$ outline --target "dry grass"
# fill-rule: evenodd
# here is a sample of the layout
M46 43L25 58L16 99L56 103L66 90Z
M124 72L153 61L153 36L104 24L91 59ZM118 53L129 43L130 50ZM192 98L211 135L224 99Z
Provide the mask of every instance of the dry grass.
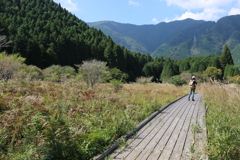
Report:
M238 85L232 84L223 84L215 82L214 83L201 85L201 92L204 93L204 98L206 103L207 111L207 115L206 119L208 134L208 139L209 159L240 159L240 124L239 126L240 119L240 89Z

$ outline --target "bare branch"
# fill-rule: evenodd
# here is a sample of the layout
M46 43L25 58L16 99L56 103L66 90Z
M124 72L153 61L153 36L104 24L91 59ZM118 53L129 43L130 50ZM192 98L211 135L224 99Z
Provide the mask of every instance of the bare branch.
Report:
M9 47L11 42L7 42L6 39L7 37L4 35L0 35L0 49L4 47Z
M1 49L1 48L5 47L9 47L11 42L9 42L11 41L7 42L7 36L5 35L1 35L0 33L0 51ZM0 32L4 30L0 28Z

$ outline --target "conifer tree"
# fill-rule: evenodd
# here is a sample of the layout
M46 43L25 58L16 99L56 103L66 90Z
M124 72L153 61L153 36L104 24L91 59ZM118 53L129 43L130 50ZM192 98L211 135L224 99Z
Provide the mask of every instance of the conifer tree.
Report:
M219 59L223 72L224 70L227 64L228 65L234 65L234 64L230 50L227 45L225 45L223 50L222 54Z
M164 80L165 78L169 78L173 76L178 74L178 68L176 64L170 59L166 59L168 60L164 63L164 65L161 75L161 80Z

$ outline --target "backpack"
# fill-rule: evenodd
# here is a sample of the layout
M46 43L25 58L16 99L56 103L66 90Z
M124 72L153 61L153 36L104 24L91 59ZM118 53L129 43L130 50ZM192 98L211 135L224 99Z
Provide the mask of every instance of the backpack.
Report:
M192 90L195 86L194 83L194 80L190 80L189 85L189 86Z

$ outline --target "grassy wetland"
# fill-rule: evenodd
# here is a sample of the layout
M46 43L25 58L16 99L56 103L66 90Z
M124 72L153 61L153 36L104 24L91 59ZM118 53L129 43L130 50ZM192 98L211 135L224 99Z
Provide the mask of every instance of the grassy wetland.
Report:
M187 93L186 88L154 83L145 84L123 84L123 88L117 92L112 84L103 84L95 86L94 89L90 89L83 83L75 83L69 82L61 83L41 81L33 81L29 82L23 81L0 82L0 88L1 92L0 99L0 129L0 159L7 159L89 159L104 150L110 144L135 126L155 111L162 107L166 104Z
M13 80L8 82L0 82L0 88L1 92L0 99L0 159L59 159L63 158L68 159L89 159L102 151L110 144L135 126L152 113L162 107L166 104L188 93L187 86L183 86L177 87L173 85L152 83L142 84L123 84L123 87L117 91L112 84L104 84L96 85L93 89L89 89L86 84L82 83L68 82L61 83L42 81L32 81L30 82ZM205 83L198 86L197 91L203 93L207 112L206 120L208 136L208 147L205 151L209 154L209 159L239 159L240 151L240 141L239 137L240 133L240 110L239 106L240 102L239 86L232 84L225 84L215 83L209 84Z

